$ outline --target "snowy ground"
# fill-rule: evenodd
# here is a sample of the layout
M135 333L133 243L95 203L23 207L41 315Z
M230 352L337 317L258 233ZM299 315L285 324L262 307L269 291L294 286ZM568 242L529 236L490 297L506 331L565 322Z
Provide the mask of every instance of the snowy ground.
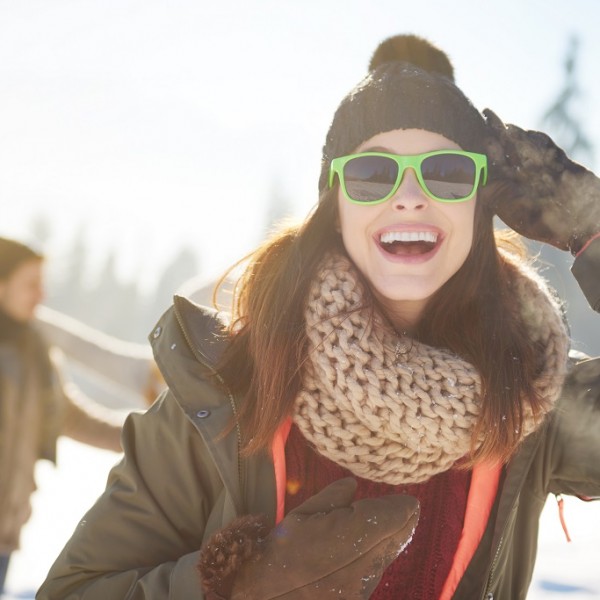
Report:
M117 454L91 448L68 439L61 439L59 443L59 468L55 469L45 461L39 462L36 474L39 488L33 499L35 513L23 532L22 550L14 554L8 575L6 600L23 600L33 598L36 589L42 582L48 569L81 516L103 489L108 471L119 458ZM565 515L573 542L567 543L559 521L556 503L551 496L542 516L542 529L538 561L528 600L568 598L574 600L600 599L600 502L586 504L571 498L565 498Z

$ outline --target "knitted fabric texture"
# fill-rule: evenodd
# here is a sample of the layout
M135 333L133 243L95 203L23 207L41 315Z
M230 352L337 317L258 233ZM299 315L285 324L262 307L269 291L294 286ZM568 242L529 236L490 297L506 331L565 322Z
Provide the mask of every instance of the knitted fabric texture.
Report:
M365 308L361 308L362 296L361 285L351 261L343 256L327 257L310 291L305 315L309 342L308 362L302 388L296 400L294 421L305 436L321 454L362 478L391 484L418 483L446 470L470 451L472 431L480 412L480 377L473 365L446 349L433 347L408 338L398 339L396 334L378 323ZM533 270L514 262L513 291L531 342L543 348L541 371L533 386L549 410L557 399L564 379L569 341L559 308L543 281ZM539 426L542 418L535 419L531 411L525 408L521 436L526 437Z

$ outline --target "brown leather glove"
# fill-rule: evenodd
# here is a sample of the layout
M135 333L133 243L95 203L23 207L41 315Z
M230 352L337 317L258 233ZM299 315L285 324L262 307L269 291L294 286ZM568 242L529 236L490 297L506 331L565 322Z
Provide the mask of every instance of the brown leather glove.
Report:
M489 108L483 111L486 118L489 135L487 150L491 180L500 180L510 184L512 192L503 196L494 208L497 215L511 228L527 238L547 243L563 250L569 250L575 255L600 229L600 179L585 168L569 159L563 151L546 134L536 131L526 131L514 125L505 125Z
M352 502L356 488L356 481L350 477L336 481L292 511L268 534L264 523L254 517L242 518L214 536L203 550L198 567L207 598L239 600L272 600L368 599L376 587L386 567L401 553L412 538L418 520L419 506L415 498L404 495L392 495Z

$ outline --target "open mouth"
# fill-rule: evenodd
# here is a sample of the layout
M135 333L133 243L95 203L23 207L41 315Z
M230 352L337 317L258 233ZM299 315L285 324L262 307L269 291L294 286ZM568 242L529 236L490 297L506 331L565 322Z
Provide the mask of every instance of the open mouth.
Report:
M379 241L380 246L386 252L398 256L404 256L423 255L428 253L435 249L438 243L439 236L438 233L430 231L417 232L413 231L409 232L403 232L393 231L381 234Z

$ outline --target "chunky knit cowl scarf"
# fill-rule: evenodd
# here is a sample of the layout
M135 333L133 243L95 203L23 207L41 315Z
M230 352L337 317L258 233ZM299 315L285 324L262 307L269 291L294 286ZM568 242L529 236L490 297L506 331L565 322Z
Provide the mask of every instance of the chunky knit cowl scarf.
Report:
M480 377L474 366L448 350L427 345L406 337L401 338L369 310L362 308L362 288L354 266L348 258L341 256L327 257L311 288L305 315L309 343L307 368L295 406L294 421L311 444L323 455L361 478L390 484L419 483L447 470L470 452L473 429L480 412ZM543 348L542 367L534 386L549 411L560 393L565 374L569 342L559 307L543 281L532 269L513 261L513 286L516 302L532 344ZM526 409L520 435L524 438L539 426L541 420Z

